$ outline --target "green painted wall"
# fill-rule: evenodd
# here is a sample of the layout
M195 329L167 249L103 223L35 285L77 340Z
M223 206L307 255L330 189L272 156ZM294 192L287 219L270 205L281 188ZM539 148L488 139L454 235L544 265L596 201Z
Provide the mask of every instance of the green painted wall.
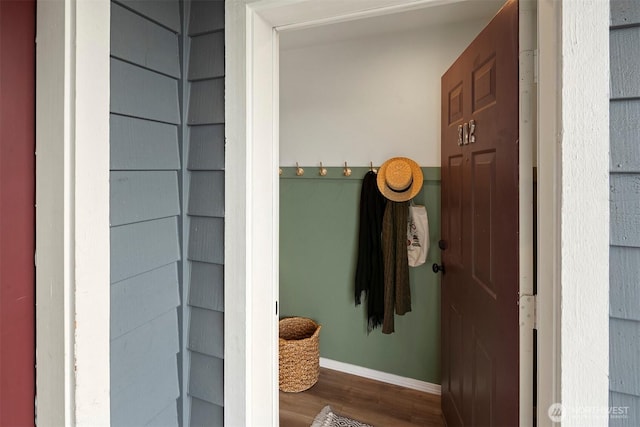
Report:
M366 304L354 306L354 279L357 251L357 240L361 181L368 168L353 168L352 177L342 176L342 168L328 168L328 176L320 177L316 167L305 167L305 176L297 177L294 168L284 168L280 181L280 316L302 316L312 318L321 324L320 345L321 357L440 385L440 277L431 271L431 264L440 260L440 251L437 245L440 233L440 168L423 168L425 178L424 187L414 201L427 207L431 242L426 264L410 269L412 312L395 317L395 333L384 336L379 328L367 335Z

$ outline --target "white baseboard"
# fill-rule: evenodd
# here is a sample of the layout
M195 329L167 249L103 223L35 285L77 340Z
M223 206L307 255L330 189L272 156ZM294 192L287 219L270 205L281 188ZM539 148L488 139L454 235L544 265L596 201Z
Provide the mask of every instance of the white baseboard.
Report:
M321 367L367 378L412 389L432 394L441 395L441 387L440 385L414 379L400 376L375 370L321 357L319 361Z

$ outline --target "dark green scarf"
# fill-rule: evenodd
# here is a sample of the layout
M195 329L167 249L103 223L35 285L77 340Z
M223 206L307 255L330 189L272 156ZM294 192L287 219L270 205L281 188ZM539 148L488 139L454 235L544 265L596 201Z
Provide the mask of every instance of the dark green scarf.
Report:
M394 333L394 312L401 315L411 311L411 303L407 243L407 226L409 202L396 202L388 201L385 209L382 226L382 248L384 271L384 318L382 332L387 334Z

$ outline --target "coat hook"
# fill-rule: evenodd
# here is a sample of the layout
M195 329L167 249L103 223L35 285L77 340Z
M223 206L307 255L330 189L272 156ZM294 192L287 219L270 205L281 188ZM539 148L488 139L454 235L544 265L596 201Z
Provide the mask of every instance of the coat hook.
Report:
M377 174L377 169L373 167L373 165L371 161L370 163L370 171L376 174Z
M322 176L326 176L327 174L327 169L323 167L322 162L320 162L319 175Z
M299 166L298 162L296 162L296 175L298 176L302 176L304 173L304 169L300 167Z
M348 177L350 176L352 172L350 168L347 166L347 162L345 161L344 171L343 172L344 176Z

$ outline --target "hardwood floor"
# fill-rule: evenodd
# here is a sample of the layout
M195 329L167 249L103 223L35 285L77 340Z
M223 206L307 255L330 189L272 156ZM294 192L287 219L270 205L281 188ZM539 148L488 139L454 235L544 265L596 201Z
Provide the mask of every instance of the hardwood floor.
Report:
M444 426L440 406L440 396L401 387L327 369L321 367L319 381L311 389L300 393L288 393L280 392L280 427L309 427L317 414L325 405L330 405L335 413L378 427L440 426Z

